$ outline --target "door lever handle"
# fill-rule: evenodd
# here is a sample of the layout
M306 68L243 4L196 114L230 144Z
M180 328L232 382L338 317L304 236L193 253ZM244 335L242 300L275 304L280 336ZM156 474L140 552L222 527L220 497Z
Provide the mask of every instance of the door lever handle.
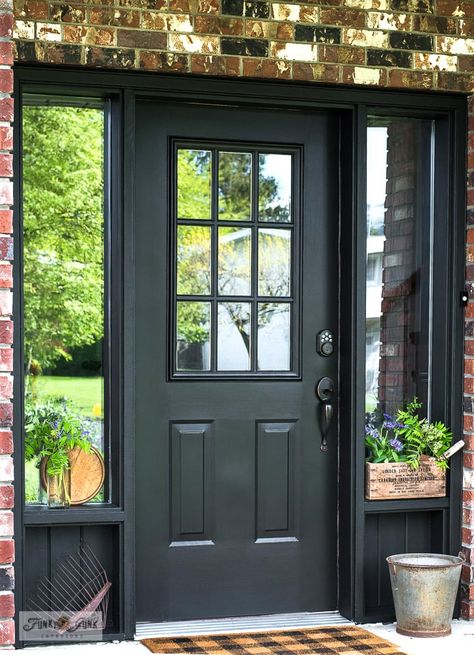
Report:
M332 379L328 377L323 377L318 382L315 390L317 398L321 401L321 433L322 437L321 444L321 451L325 452L328 450L327 441L327 437L332 419L334 414L334 409L331 401L334 394L334 383Z

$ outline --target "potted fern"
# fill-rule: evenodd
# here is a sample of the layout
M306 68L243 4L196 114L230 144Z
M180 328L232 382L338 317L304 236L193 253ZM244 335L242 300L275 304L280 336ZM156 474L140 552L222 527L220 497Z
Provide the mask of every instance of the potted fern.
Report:
M446 495L446 470L448 466L446 454L452 444L452 432L440 421L431 422L426 418L420 418L419 413L423 405L415 397L405 408L399 409L395 416L384 414L380 417L376 413L368 414L365 429L365 443L368 454L366 461L366 498L372 500L421 497L437 497Z
M66 400L51 400L44 403L34 404L27 403L25 410L25 461L36 461L39 468L42 461L46 461L47 498L49 507L68 507L71 501L70 494L70 463L69 454L76 447L90 453L91 445L89 437L89 431L83 427L81 420L71 411Z

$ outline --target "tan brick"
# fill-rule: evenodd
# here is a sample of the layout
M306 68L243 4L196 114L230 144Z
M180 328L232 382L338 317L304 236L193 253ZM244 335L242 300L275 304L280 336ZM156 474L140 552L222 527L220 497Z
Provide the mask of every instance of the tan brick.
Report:
M354 46L377 48L388 48L389 44L388 33L383 31L348 29L343 29L342 34L342 39L343 43Z
M412 30L412 19L411 15L407 14L384 13L374 12L368 12L366 21L366 25L369 29L376 30Z
M415 53L414 58L414 62L415 68L424 70L447 71L457 71L458 57L456 56L421 53Z
M436 42L437 46L436 48L437 52L452 54L474 54L474 38L469 39L446 36L437 37Z
M296 61L317 61L317 46L309 44L297 43L284 44L272 42L270 48L271 57L287 60Z
M205 37L200 37L195 35L181 34L168 34L168 47L169 51L174 52L199 53L206 54L218 54L220 49L220 43L218 37L207 36Z

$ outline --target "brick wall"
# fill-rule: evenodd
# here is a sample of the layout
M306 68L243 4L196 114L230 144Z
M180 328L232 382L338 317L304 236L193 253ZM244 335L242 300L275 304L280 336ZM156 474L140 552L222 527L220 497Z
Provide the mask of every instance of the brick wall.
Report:
M468 561L463 568L462 582L463 588L463 597L462 608L464 617L474 619L474 96L471 96L469 104L470 109L468 147L468 188L467 192L468 204L467 218L466 277L470 298L465 315L465 372L464 395L464 438L466 445L464 452L463 521L462 535L463 549Z
M164 72L191 73L234 77L275 78L331 83L468 92L474 92L474 2L470 0L330 0L283 3L260 0L34 0L15 0L15 58L19 61ZM12 119L11 82L11 0L0 0L0 644L12 641L12 575L10 566L13 560L11 462L11 335L11 211L11 123ZM463 615L474 619L474 104L472 100L470 130L468 260L467 273L472 298L466 314L465 434L467 443L463 499L463 544L469 560L463 571Z
M474 91L474 3L470 0L311 0L290 4L260 0L86 0L70 2L62 0L16 0L16 56L18 60L118 68L184 72L218 75L310 80L332 83Z

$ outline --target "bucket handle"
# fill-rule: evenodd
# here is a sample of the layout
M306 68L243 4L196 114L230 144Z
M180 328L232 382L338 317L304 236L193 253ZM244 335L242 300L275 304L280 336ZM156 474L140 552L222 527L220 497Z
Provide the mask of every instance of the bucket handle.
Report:
M463 562L464 563L465 563L467 559L466 556L463 551L459 551L458 556Z

